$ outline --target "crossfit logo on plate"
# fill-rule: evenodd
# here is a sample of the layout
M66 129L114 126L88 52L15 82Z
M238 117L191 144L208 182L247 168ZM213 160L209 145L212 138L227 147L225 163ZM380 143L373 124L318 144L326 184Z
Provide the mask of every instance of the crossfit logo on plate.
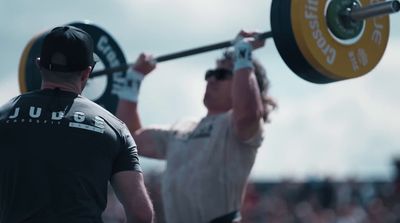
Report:
M109 42L109 40L107 36L104 35L99 38L97 45L97 48L105 57L107 61L111 68L117 67L121 65L121 61L118 59L117 54L112 47ZM120 84L124 83L123 72L117 72L113 73L113 83ZM112 93L115 94L115 90L113 88ZM115 85L116 84L112 85L115 86Z
M305 20L306 18L309 22L309 28L310 28L312 32L312 36L314 39L316 44L321 51L326 57L326 62L331 65L335 62L336 56L336 49L331 46L327 41L326 37L323 34L320 28L321 25L319 21L318 12L318 5L319 1L317 0L307 0L308 4L306 4L304 14Z

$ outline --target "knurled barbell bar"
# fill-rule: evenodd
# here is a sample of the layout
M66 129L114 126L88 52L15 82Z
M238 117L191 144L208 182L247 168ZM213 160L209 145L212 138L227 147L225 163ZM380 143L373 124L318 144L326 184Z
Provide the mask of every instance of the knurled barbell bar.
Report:
M400 10L400 2L396 0L390 1L366 0L272 0L270 19L272 31L260 34L258 38L265 39L273 37L276 46L281 57L292 71L303 79L313 83L329 83L342 80L359 77L368 73L378 64L384 53L389 37L389 19L387 15ZM104 70L96 70L91 74L87 94L92 94L90 98L114 114L118 98L110 92L114 82L124 77L126 70L133 64L126 62L124 55L114 39L104 29L87 22L78 22L69 24L83 29L91 35L96 45L95 52L104 66ZM20 60L19 71L19 80L21 92L26 92L40 88L41 81L38 69L36 69L34 60L38 57L44 34L43 32L33 38L25 48ZM158 63L210 51L230 47L233 41L225 41L209 45L165 55L154 58ZM90 89L99 89L100 83L104 86L103 90L93 94Z

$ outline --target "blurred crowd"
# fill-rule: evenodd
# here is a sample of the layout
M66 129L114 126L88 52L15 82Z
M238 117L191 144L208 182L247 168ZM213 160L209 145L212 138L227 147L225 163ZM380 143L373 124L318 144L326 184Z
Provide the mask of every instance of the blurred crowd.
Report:
M332 223L400 223L400 188L398 183L390 182L357 182L353 180L349 180L344 182L334 182L329 178L319 181L310 181L302 183L287 181L272 183L252 183L248 186L242 211L243 217L243 223Z
M312 180L305 182L294 182L287 180L276 182L249 182L243 204L242 210L242 223L400 223L400 182L358 182L354 180L348 180L344 182L335 182L328 178L320 181ZM163 222L163 213L161 201L159 176L158 178L154 173L147 183L155 207L157 223Z
M400 223L400 161L396 163L397 171L392 180L382 181L361 181L353 179L342 181L328 178L317 180L316 179L300 182L289 180L283 180L275 182L266 182L252 181L248 183L241 212L242 214L242 223ZM156 218L156 223L161 223L165 222L161 198L161 181L160 172L146 173L146 185L148 189L155 208Z

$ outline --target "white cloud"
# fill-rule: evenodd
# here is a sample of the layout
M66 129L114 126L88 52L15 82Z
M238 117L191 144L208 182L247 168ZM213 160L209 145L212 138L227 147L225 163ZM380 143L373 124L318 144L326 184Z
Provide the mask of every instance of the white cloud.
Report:
M400 94L397 85L400 81L400 77L397 72L400 45L400 41L396 40L391 42L384 57L374 71L360 78L323 86L313 94L303 98L297 97L284 98L280 103L280 108L277 113L273 115L273 123L267 126L266 140L261 149L253 173L254 177L283 175L301 177L312 175L318 176L324 174L329 174L340 177L351 175L363 177L371 176L386 178L390 177L391 171L391 160L394 156L399 155L400 141L398 137L400 130L400 120L397 116L400 112L400 105L398 101Z
M198 70L198 65L189 63L184 63L183 67L181 63L160 64L158 69L157 69L147 77L143 83L139 100L140 100L139 111L142 115L143 123L152 124L170 124L187 116L198 117L204 116L206 112L202 102L204 90L205 91L204 70Z
M18 81L16 76L12 74L8 74L10 75L4 75L8 78L3 79L1 82L0 93L1 91L0 98L0 105L4 104L5 103L11 99L11 98L17 96L19 93L20 95L18 84L17 86Z

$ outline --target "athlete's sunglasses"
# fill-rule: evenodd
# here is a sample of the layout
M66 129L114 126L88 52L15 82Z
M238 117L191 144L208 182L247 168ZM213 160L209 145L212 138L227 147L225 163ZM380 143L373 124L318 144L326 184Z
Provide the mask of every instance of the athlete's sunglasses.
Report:
M232 78L233 74L234 73L230 70L221 68L216 68L218 69L208 70L205 75L205 79L206 81L211 77L215 77L216 80L224 80Z

